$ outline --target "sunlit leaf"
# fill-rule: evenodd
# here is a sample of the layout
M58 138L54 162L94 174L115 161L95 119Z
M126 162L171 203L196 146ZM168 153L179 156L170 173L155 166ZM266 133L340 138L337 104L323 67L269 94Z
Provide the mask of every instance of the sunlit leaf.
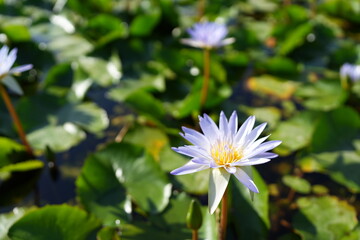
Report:
M263 76L254 77L250 78L247 84L250 89L257 94L264 94L277 97L281 99L288 99L292 97L296 89L297 85L295 82L287 81L285 81L270 75L261 75Z
M313 152L332 151L345 150L349 150L354 149L353 141L358 138L360 133L359 129L360 125L360 117L358 113L352 109L348 107L343 107L327 113L322 116L317 123L315 130L313 134L313 139L311 145Z
M284 184L293 189L297 192L305 194L310 193L311 189L311 187L310 183L306 180L302 178L295 176L285 175L287 176L283 176L282 180Z
M293 224L295 231L301 235L303 240L317 239L317 240L340 239L351 233L353 228L355 227L358 221L356 217L356 210L345 201L341 201L335 197L324 196L326 197L306 197L298 199L297 203L299 206L299 212L293 217Z
M31 209L21 208L14 208L11 212L7 213L0 214L0 239L5 240L9 240L11 239L7 236L8 230L12 225L15 222L23 216L25 213Z
M271 139L281 140L282 144L277 148L277 152L283 155L288 155L293 152L307 146L311 143L312 137L315 130L316 124L320 117L320 114L315 112L303 111L287 121L281 122L272 134Z
M9 38L10 39L15 42L29 41L31 37L30 33L27 27L23 25L17 25L9 24L2 27L2 30Z
M48 206L29 212L12 225L8 234L11 239L21 240L30 239L39 240L52 239L56 240L65 239L74 239L85 240L90 238L94 239L96 235L95 232L101 227L101 222L92 216L91 216L84 211L78 208L65 205L56 205L54 206Z
M360 155L353 151L338 151L336 152L327 152L316 154L312 154L299 160L299 164L304 171L313 172L311 171L321 172L327 174L335 181L347 187L351 191L356 193L360 192L360 177L357 173L360 169Z
M168 182L165 175L152 157L142 148L137 146L124 143L115 143L108 146L104 149L89 157L86 162L81 174L77 181L78 194L85 207L103 220L107 225L114 226L118 225L122 221L127 220L127 214L132 212L131 206L127 199L127 196L133 201L144 211L151 213L155 213L161 211L167 206L170 196L171 186Z
M304 106L310 109L317 110L322 110L326 111L334 109L342 105L345 101L347 97L346 93L340 86L340 81L336 82L337 81L317 81L317 82L304 85L298 88L296 92L296 96L302 98Z
M71 123L66 123L63 125L57 126L53 126L49 125L38 130L33 131L27 136L30 143L35 149L42 151L48 146L55 151L58 152L64 151L76 145L80 142L85 139L85 133L75 125Z
M45 165L44 164L42 161L38 160L28 160L30 161L18 162L20 163L10 164L5 166L1 168L0 167L0 172L21 172L28 171L41 168Z

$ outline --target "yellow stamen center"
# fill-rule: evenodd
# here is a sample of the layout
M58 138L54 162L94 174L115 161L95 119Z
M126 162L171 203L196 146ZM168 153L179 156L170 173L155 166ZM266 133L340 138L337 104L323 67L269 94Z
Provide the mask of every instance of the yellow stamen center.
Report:
M213 145L211 149L211 155L217 165L225 165L225 166L235 162L241 159L243 156L242 150L230 143L222 141L219 141Z

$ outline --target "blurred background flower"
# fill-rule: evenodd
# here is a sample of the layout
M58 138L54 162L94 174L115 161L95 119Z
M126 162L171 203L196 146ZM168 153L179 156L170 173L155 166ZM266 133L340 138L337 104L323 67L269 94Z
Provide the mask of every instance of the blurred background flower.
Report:
M191 38L181 39L181 42L187 45L198 48L216 48L233 43L235 40L235 38L225 38L228 32L226 25L214 22L200 22L202 23L197 23L187 30L187 31Z

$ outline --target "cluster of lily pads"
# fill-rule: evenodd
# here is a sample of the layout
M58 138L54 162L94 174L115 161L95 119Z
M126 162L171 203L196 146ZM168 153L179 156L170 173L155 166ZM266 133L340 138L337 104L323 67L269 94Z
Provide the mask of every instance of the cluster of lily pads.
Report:
M123 0L79 1L30 0L26 1L5 1L0 7L0 77L1 81L0 122L0 239L100 239L191 239L195 228L200 239L225 239L221 211L216 210L223 196L227 196L226 239L330 239L351 240L360 238L359 216L360 170L360 54L358 42L360 18L359 0L298 1L232 0L222 1Z

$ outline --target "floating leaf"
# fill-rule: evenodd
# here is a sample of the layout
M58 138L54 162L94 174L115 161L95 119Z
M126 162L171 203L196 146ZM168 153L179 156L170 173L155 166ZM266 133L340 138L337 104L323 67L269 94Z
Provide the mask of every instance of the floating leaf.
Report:
M26 240L30 239L37 240L43 240L54 239L52 240L73 239L83 240L90 239L95 239L96 234L95 232L101 227L101 222L92 216L89 216L86 212L75 207L71 207L67 205L56 205L54 206L47 206L37 210L32 211L28 213L12 225L8 234L11 239L22 240Z
M106 111L98 107L95 103L87 102L88 103L83 103L75 105L76 104L70 104L66 105L62 108L60 110L57 114L58 117L57 122L59 124L65 124L69 122L73 123L92 133L98 133L107 128L109 124L109 120Z
M13 163L14 157L11 157L11 155L15 152L23 152L25 151L25 147L22 145L10 139L4 137L0 137L0 147L1 145L0 152L0 168L12 163Z
M315 171L324 173L328 174L333 180L347 187L350 191L358 193L360 192L360 178L359 174L357 174L360 170L360 155L353 151L340 151L336 152L326 152L317 154L313 154L304 158L299 161L300 166L306 171ZM314 167L309 169L309 165Z
M131 23L130 28L130 32L132 35L139 36L145 36L150 34L158 22L159 22L161 15L160 8L159 10L157 6L152 6L148 13L137 15Z
M280 123L271 136L271 139L281 140L282 144L277 148L277 152L283 155L288 155L295 151L308 146L311 142L313 134L317 125L316 124L320 117L319 113L307 111L303 111L286 121Z
M343 107L327 113L322 116L319 120L316 126L315 130L313 134L313 138L311 146L313 152L333 151L344 150L350 150L354 149L353 141L358 138L360 133L359 129L360 125L360 117L358 113L352 109L348 107Z
M256 93L260 93L277 97L284 100L292 97L296 89L297 85L295 82L288 81L284 81L280 79L273 76L267 75L261 75L263 76L254 77L250 78L247 84L250 89L254 92Z
M33 170L42 168L44 165L44 163L42 161L38 160L30 160L28 161L27 161L11 164L5 166L1 168L0 169L0 173L3 172L21 172Z
M303 101L304 106L310 109L328 111L336 108L342 105L345 101L347 97L346 93L340 85L340 81L325 81L321 80L314 83L310 83L302 86L298 88L295 94L296 96L301 98L304 102Z
M171 191L171 186L168 182L165 175L161 170L152 157L140 147L124 143L115 143L108 146L104 149L89 157L86 161L81 174L76 183L80 199L86 208L102 219L108 226L116 226L120 221L127 220L127 214L132 212L131 207L126 201L127 195L132 200L143 210L147 212L154 213L161 211L167 206Z
M288 33L286 38L284 42L280 45L279 52L281 55L285 55L289 53L295 49L296 48L300 46L305 42L306 38L307 35L312 32L313 27L313 23L309 21L307 22L302 24L293 29L290 33Z
M357 225L356 210L345 201L341 201L335 197L325 196L323 197L306 197L298 199L297 203L299 207L299 212L293 217L293 224L295 231L301 235L303 240L310 240L315 239L319 240L340 239L351 233L352 229Z
M22 42L29 41L31 37L30 33L27 27L28 26L20 25L6 24L8 25L2 26L2 32L6 34L9 38L10 39L15 42Z
M182 193L171 199L169 204L161 215L155 215L150 217L150 222L143 222L137 221L130 224L126 224L123 228L121 239L126 239L140 240L145 238L150 240L163 239L172 239L176 240L191 239L191 231L186 226L185 221L187 212L191 199L186 194ZM203 239L216 240L217 239L217 228L215 215L210 215L207 207L202 207L202 213L204 218L202 227L199 230L199 234Z
M291 188L297 192L304 194L306 194L310 193L311 189L311 187L310 183L306 180L302 178L295 176L285 175L287 176L283 176L282 180L284 184Z
M76 145L80 142L85 139L85 133L75 125L71 123L66 123L60 126L56 126L48 125L48 126L32 132L27 136L29 141L33 148L42 151L48 146L55 151L58 152L64 151Z
M106 61L100 58L93 57L89 57L81 56L78 61L79 66L78 67L78 71L82 71L87 74L88 78L89 78L100 86L107 87L112 85L118 83L122 75L121 71L120 66L112 61Z
M19 208L14 208L11 212L7 213L0 214L0 239L5 240L9 240L11 239L7 236L8 230L13 224L15 222L23 216L26 212L30 210L31 209Z

